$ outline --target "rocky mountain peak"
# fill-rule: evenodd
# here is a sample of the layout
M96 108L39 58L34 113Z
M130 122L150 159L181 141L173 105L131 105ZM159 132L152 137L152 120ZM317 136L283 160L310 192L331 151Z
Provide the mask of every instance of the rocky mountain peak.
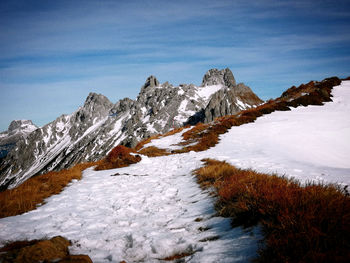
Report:
M146 88L150 87L154 87L159 86L159 82L155 76L152 75L148 77L143 87Z
M8 130L0 133L0 160L5 157L8 153L8 152L14 148L16 143L20 140L26 138L27 136L38 128L37 126L33 124L31 120L15 120L10 123Z
M108 98L101 94L96 94L98 93L91 92L86 99L84 104L75 114L75 121L85 122L92 119L96 118L100 118L106 116L110 110L114 105L112 102L110 102ZM90 123L86 123L87 125Z
M91 92L86 99L83 107L84 111L93 112L104 112L108 110L113 107L113 103L106 97L104 95Z
M203 86L220 85L220 84L228 87L231 88L236 86L236 82L234 77L230 69L226 68L221 70L215 69L211 69L207 71L203 78L202 85Z
M93 93L95 92L90 92L88 96L85 101L84 106L85 107L90 108L91 106L98 105L113 105L112 102L110 102L108 98L101 94Z
M37 128L37 126L35 126L31 120L15 120L11 122L8 129L8 132L20 131L25 130L33 130Z

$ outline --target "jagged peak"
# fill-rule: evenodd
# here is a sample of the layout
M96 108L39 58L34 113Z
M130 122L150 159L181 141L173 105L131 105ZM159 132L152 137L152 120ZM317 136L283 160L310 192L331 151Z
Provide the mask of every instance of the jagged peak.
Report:
M156 77L152 75L150 76L146 79L145 85L144 83L143 88L154 87L156 87L160 85L160 84Z
M101 94L93 93L95 92L90 92L87 98L86 99L83 107L86 108L86 107L90 108L92 104L93 105L105 105L109 107L110 107L113 105L111 101L105 96Z
M215 69L211 69L205 73L204 78L203 76L202 86L219 85L223 85L228 87L231 88L236 86L236 82L234 77L230 69L226 68L221 70L214 68Z
M8 129L9 133L10 131L26 129L35 129L38 127L30 120L13 120L10 124Z

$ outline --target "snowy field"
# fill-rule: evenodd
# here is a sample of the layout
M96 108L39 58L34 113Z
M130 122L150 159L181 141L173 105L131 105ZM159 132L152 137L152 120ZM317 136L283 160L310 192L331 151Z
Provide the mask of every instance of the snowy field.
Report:
M276 172L282 175L293 176L303 181L314 180L350 184L350 80L333 89L334 101L321 106L301 107L288 112L277 112L261 117L254 123L231 128L228 132L220 137L220 144L204 152L196 153L192 152L184 154L153 158L144 157L140 163L124 168L96 172L90 168L84 172L82 180L73 182L60 194L49 198L46 204L35 210L19 216L0 219L0 242L26 238L31 239L61 235L73 241L72 254L88 254L94 262L161 262L163 258L176 254L189 253L184 262L247 262L249 258L255 257L260 236L257 229L243 230L239 228L230 229L230 220L215 216L213 205L214 200L199 188L191 172L202 165L200 159L209 158L225 160L239 167L250 168L265 172ZM151 144L171 149L171 145L182 139L176 135L162 138Z

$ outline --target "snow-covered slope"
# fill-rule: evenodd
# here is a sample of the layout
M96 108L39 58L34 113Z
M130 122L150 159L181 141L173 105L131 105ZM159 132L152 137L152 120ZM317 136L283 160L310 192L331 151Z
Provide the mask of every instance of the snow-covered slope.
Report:
M246 262L255 257L260 237L258 228L247 230L238 228L232 229L229 220L216 216L213 207L213 200L208 193L201 190L190 172L201 166L201 158L213 158L227 161L243 168L252 168L260 171L277 172L281 175L294 176L304 181L321 179L330 182L350 184L350 167L347 161L350 154L350 140L349 135L350 121L348 117L350 110L350 81L343 81L341 85L333 88L333 101L321 106L302 107L285 112L275 112L260 118L254 123L231 128L227 133L221 136L219 144L206 151L196 153L192 152L161 157L149 158L142 156L142 161L129 167L98 172L91 169L85 170L82 181L75 181L60 194L49 198L45 204L35 210L19 216L0 219L0 244L6 241L26 238L30 239L62 235L74 241L70 252L87 254L96 262L162 262L167 256L188 254L182 262ZM174 144L181 141L180 133L152 141L149 145L171 150Z
M133 147L141 140L155 134L164 133L176 127L182 126L186 123L195 123L199 121L210 121L216 117L236 113L242 109L253 107L262 102L249 88L243 84L236 85L232 72L228 69L220 70L213 69L208 71L203 78L202 86L189 85L185 84L175 87L168 83L160 84L154 76L150 76L142 87L136 100L126 99L121 100L114 104L101 94L90 93L83 106L70 115L63 115L45 126L34 131L26 138L18 141L15 148L0 162L0 188L14 187L34 175L52 170L58 170L69 167L79 162L95 161L103 157L114 147L121 144Z
M186 154L149 159L144 156L141 162L126 168L96 172L91 169L85 171L82 180L75 182L60 194L49 198L46 204L35 210L19 216L0 219L0 244L9 239L16 240L26 238L30 239L50 236L61 235L73 241L70 253L77 254L88 254L92 259L94 263L105 262L162 262L164 258L175 255L189 254L185 262L245 262L256 256L257 246L260 236L257 228L252 231L231 228L229 219L215 216L213 202L208 193L202 191L191 174L192 170L199 167L201 163L194 152Z

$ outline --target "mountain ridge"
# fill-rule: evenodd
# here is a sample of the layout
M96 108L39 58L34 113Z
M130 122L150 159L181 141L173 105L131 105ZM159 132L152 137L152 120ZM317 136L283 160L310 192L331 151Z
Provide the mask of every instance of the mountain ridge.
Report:
M237 85L231 71L227 68L222 70L213 69L208 71L203 77L202 86L196 86L192 84L182 84L176 87L167 82L160 84L156 77L151 75L142 87L136 100L125 98L114 104L102 94L90 93L82 106L70 115L62 115L52 122L40 128L29 134L26 140L20 139L16 145L0 163L0 185L3 189L12 188L34 175L53 170L67 169L78 162L95 161L104 156L113 148L120 144L131 147L135 146L138 142L155 134L167 132L172 129L189 123L208 122L218 117L239 112L241 110L256 106L262 102L250 89L242 83Z

